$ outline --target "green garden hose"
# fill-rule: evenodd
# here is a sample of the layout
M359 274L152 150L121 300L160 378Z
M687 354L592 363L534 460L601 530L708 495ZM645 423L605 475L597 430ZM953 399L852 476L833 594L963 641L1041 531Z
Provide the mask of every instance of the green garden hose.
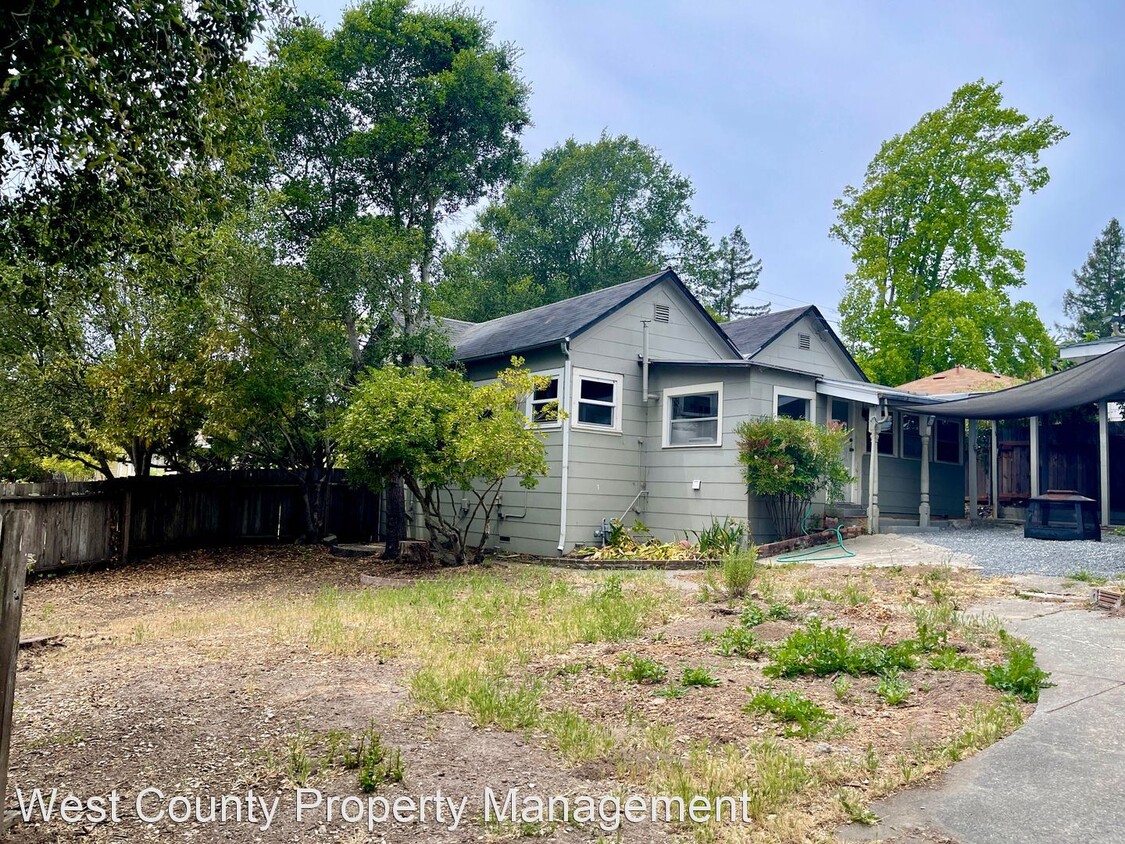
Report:
M832 527L836 537L836 545L815 546L796 552L792 552L776 557L775 561L779 563L810 562L818 562L855 557L857 553L845 546L841 531L841 526ZM811 502L801 522L801 531L806 536L810 535L806 525L812 514L812 506Z

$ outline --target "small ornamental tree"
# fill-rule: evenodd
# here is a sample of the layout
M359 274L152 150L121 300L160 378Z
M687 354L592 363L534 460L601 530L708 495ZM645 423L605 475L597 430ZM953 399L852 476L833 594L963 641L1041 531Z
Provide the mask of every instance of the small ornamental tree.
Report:
M848 429L838 425L824 427L804 420L764 417L741 423L736 429L739 440L740 459L749 491L765 499L772 520L779 535L784 538L795 536L800 532L802 521L814 496L823 490L829 502L843 497L844 487L851 479L841 456L848 439Z
M522 487L533 488L547 471L544 436L523 414L524 398L548 381L519 368L522 361L514 357L512 367L498 374L497 381L478 387L453 372L422 367L390 367L368 370L355 388L349 408L335 428L341 454L351 477L379 489L393 474L399 474L422 508L422 516L439 561L450 566L481 562L492 527L492 518L504 478L518 476ZM469 536L476 524L480 532L474 543Z

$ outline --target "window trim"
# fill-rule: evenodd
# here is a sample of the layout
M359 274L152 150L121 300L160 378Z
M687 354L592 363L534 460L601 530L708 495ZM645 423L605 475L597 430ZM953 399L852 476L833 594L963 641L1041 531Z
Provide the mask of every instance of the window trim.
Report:
M578 430L608 433L622 433L623 385L623 374L575 368L572 373L571 419L571 427ZM584 401L581 397L581 384L583 380L612 384L614 388L614 404L592 400L584 400L588 403L613 408L613 426L608 426L580 421L579 404Z
M554 429L562 427L562 415L566 406L563 379L565 374L561 368L531 372L533 377L549 377L558 382L558 397L554 401L558 402L559 415L555 420L547 422L534 422L534 393L527 394L524 403L524 413L529 426L533 424L542 429Z
M723 436L723 382L711 382L708 383L666 388L662 392L663 419L662 424L662 448L668 449L693 448L721 448ZM671 443L671 428L672 424L671 407L673 398L691 395L717 393L716 441L704 443Z
M792 398L806 399L808 402L805 420L815 422L817 410L816 406L817 396L816 392L800 388L773 385L773 417L778 418L779 397L783 395Z
M964 422L960 420L944 419L941 417L935 417L931 437L932 458L933 462L943 465L963 465L965 454L964 440L965 436L964 427ZM937 432L938 424L943 421L954 422L957 426L957 460L953 461L939 460L937 456L937 447L938 443Z

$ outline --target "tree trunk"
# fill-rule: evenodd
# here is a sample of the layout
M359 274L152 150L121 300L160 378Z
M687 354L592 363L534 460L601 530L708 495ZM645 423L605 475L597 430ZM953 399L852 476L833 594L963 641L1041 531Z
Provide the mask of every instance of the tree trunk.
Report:
M401 543L406 537L407 528L405 504L405 492L403 480L400 474L395 474L385 487L384 494L386 510L386 529L384 559L397 559L401 552Z

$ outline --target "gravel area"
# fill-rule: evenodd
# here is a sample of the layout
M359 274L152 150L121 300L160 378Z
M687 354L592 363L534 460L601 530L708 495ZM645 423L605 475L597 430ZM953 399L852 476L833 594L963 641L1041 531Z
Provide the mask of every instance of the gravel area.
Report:
M993 575L1034 574L1063 576L1083 570L1106 576L1125 576L1125 536L1104 534L1102 542L1082 541L1053 541L1024 538L1022 529L997 526L955 530L941 530L915 537L930 544L972 556L985 573Z

